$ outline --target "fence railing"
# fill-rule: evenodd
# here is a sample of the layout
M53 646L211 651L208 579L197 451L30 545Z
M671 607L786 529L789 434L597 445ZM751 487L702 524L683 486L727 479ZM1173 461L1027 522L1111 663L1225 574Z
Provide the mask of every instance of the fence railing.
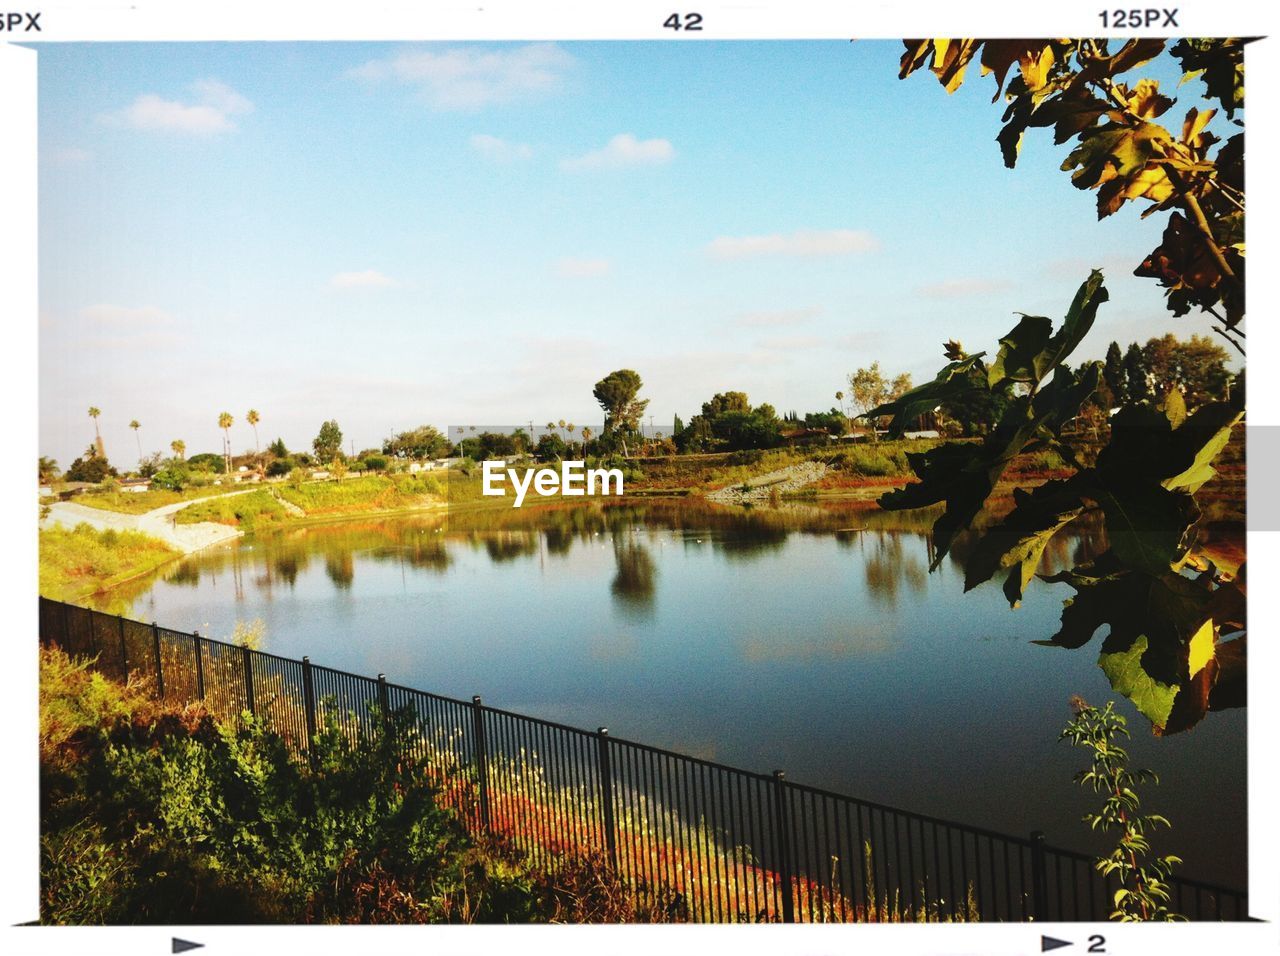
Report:
M1012 836L798 784L782 775L751 772L570 726L426 692L301 661L40 598L40 639L95 662L109 677L150 680L158 697L177 703L201 701L217 718L235 722L247 711L305 755L319 727L334 725L350 735L370 735L376 715L407 709L417 727L410 746L440 774L441 794L472 832L502 839L538 866L553 869L578 854L604 859L638 898L662 906L673 916L699 921L872 921L888 919L1106 920L1117 884L1096 872L1091 856L1046 845L1042 834ZM1175 875L1170 907L1194 920L1247 920L1246 893Z

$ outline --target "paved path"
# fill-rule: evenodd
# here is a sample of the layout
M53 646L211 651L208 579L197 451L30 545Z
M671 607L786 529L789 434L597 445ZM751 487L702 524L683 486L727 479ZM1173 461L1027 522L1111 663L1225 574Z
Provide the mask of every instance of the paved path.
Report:
M105 510L69 502L59 502L49 506L49 515L39 523L43 529L58 523L70 529L83 522L98 530L137 531L158 539L185 553L191 553L212 545L239 537L244 533L237 528L214 522L203 522L192 524L178 524L172 517L179 511L195 503L249 493L256 488L203 498L177 502L140 514L129 514Z

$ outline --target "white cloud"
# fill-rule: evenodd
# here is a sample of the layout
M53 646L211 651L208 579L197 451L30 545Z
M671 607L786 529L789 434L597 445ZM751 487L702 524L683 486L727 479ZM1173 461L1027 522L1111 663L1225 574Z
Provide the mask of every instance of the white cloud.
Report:
M772 351L803 351L813 349L822 346L830 347L832 341L816 336L795 335L768 338L758 341L758 347Z
M735 324L746 327L777 327L803 324L821 313L821 308L814 306L801 308L784 310L754 312L741 314L735 318Z
M1006 280L975 278L959 278L935 283L920 287L916 290L919 295L928 298L945 300L981 296L1009 290L1014 284Z
M675 156L675 150L669 140L658 138L640 141L632 133L622 133L614 137L603 147L580 156L563 160L560 165L563 170L570 171L643 165L656 165L668 163Z
M471 148L483 156L493 161L501 163L506 163L532 158L533 150L528 144L511 142L488 134L475 134L470 137L469 142Z
M556 273L562 277L579 278L599 276L607 274L611 271L611 263L608 259L574 258L561 258L556 265Z
M328 283L330 289L374 288L383 288L397 285L394 279L374 269L368 269L363 271L341 272L331 277Z
M42 157L51 164L61 166L75 166L82 165L90 161L93 155L89 150L73 147L51 149L43 153Z
M456 48L444 50L405 51L393 56L372 60L347 72L346 76L372 83L389 80L416 87L431 108L444 111L474 111L490 105L521 101L555 92L563 85L564 77L575 63L574 58L554 44L533 44L511 49Z
M215 80L199 80L190 87L195 96L195 101L190 103L177 100L167 100L156 94L145 94L137 97L130 106L122 110L100 115L99 120L108 125L126 128L152 131L163 130L206 136L232 131L237 128L229 117L253 111L251 102L228 86Z
M879 248L879 242L871 233L859 230L838 229L834 230L798 230L788 235L780 234L735 237L719 236L708 245L707 251L714 259L728 260L768 256L813 257L847 255L870 252Z
M114 328L130 328L166 326L172 323L173 319L169 313L156 307L129 307L103 303L89 306L80 310L79 315L83 320Z

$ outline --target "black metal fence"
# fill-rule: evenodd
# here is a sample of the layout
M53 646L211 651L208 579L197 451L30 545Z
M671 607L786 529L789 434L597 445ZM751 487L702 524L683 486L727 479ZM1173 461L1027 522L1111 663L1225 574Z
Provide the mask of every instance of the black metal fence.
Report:
M443 696L295 660L41 598L39 625L42 642L56 644L72 655L96 658L96 666L111 677L151 681L158 697L177 703L200 701L221 720L237 721L247 711L305 754L319 727L334 726L351 735L369 735L376 715L406 708L417 727L410 746L439 773L441 794L473 832L503 839L538 866L553 869L575 855L595 854L608 861L632 892L676 916L698 921L1071 920L1106 920L1117 885L1097 874L1090 856L1045 845L1042 833L1015 837L789 782L782 773L758 774L577 728ZM1245 893L1175 876L1171 908L1195 920L1247 920Z

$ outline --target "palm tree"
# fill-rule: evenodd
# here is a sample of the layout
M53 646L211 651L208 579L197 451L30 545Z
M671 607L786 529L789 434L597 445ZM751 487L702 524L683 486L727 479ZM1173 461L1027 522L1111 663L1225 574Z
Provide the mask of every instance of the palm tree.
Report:
M170 447L177 458L183 459L185 455L185 442L180 439L171 442Z
M259 413L254 409L250 409L246 416L246 420L253 428L255 436L255 453L260 455L260 451L256 426L260 420Z
M566 427L566 421L563 419L559 419L558 426L561 431L564 431Z
M95 436L94 452L90 457L96 455L98 450L101 446L101 440L98 428L97 420L100 414L100 409L95 406L90 406L88 410L88 414L94 422Z
M138 444L139 457L140 461L142 457L142 452L140 442L140 438L139 434L140 424L138 420L135 419L130 421L129 427L135 431L135 438Z
M574 423L568 423L566 427L570 437L570 443L569 441L570 449L572 446L572 436L574 432L576 427Z
M218 419L218 426L224 430L224 449L225 473L229 474L231 471L231 456L230 449L229 430L234 420L232 415L227 412L221 412Z
M593 433L590 427L584 425L581 430L583 454L585 458L586 452L586 445L589 441Z

